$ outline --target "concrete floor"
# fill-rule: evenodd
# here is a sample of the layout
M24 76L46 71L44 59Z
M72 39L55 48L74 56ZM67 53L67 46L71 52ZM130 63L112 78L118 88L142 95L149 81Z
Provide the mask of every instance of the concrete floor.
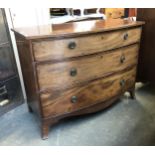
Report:
M57 124L51 128L48 140L42 140L40 137L40 133L39 124L36 117L28 112L26 104L24 104L13 110L7 113L0 118L0 145L86 145L108 145L112 146L115 145L119 146L126 145L155 145L155 89L151 86L138 84L136 92L136 100L132 100L128 98L128 95L126 95L119 100L116 104L109 108L100 112L82 117L71 118L61 121Z

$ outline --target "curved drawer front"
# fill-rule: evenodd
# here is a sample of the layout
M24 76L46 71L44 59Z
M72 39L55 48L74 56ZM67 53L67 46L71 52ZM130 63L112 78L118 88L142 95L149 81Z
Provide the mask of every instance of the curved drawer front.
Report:
M141 33L141 29L140 27L138 28L130 29L126 30L122 30L110 32L108 32L86 36L68 39L50 40L43 41L33 42L33 45L34 57L36 61L40 61L51 60L62 59L67 58L80 56L87 55L100 52L103 51L109 50L127 45L134 43L139 42Z
M37 65L37 71L40 90L43 91L47 89L56 90L60 90L68 88L71 88L79 84L82 84L98 78L106 76L125 69L136 64L137 62L138 50L139 48L138 44L110 51L109 53L104 53L104 52L101 54L84 57L73 60L56 63L52 63L40 64Z
M79 110L100 102L103 102L123 93L127 90L134 86L135 81L136 69L137 68L134 68L130 70L121 74L116 75L108 78L103 78L92 82L82 86L83 87L75 87L75 88L64 91L56 91L52 93L41 94L40 98L42 103L43 113L44 117L47 117L59 115L72 112L78 110Z

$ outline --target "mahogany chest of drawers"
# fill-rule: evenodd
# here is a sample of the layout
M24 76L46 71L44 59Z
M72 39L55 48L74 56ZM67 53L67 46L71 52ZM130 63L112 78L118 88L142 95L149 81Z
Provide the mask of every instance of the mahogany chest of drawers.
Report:
M21 64L27 96L29 111L34 112L38 115L41 121L42 137L44 139L48 137L49 126L61 119L65 117L76 115L80 115L95 112L105 108L109 106L122 95L125 91L129 91L131 93L131 97L134 97L134 92L137 62L140 38L143 22L135 22L128 20L116 19L118 20L106 20L88 21L64 24L51 26L52 25L47 25L28 28L21 28L13 30L15 33Z

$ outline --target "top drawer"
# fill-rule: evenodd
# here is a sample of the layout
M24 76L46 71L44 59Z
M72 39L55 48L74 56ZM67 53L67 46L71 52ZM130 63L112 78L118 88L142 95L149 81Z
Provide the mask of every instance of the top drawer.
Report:
M81 37L72 38L68 38L56 40L54 40L48 39L50 40L37 41L32 43L33 45L34 57L36 61L40 61L53 60L75 57L92 54L94 53L101 52L128 45L139 41L140 40L141 32L141 27L137 27L139 28L121 30L117 31L107 32L98 34L94 34Z

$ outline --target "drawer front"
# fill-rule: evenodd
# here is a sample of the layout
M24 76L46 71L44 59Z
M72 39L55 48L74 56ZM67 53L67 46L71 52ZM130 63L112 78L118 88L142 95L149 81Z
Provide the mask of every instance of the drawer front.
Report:
M97 55L93 55L85 57L77 58L73 60L56 63L49 63L37 65L37 70L39 86L41 91L43 91L47 89L56 90L70 88L75 86L79 84L82 84L89 81L120 71L129 67L136 64L137 62L138 52L139 46L140 45L137 44L133 45L115 50L112 50L112 51L108 53L104 53L104 52Z
M97 103L105 101L123 93L129 89L134 86L135 82L136 70L136 68L134 68L129 71L107 78L103 78L99 80L95 81L92 82L82 86L83 87L76 87L72 89L64 91L56 91L55 93L51 93L41 94L41 97L40 95L43 111L44 118L45 117L50 117L63 114L72 112L80 109L85 108Z
M104 51L120 47L134 43L138 42L140 39L141 32L141 28L139 27L140 28L135 28L133 29L116 31L103 33L81 37L74 38L68 39L53 40L33 42L33 46L34 56L35 60L38 61L53 60L80 56L87 55Z

